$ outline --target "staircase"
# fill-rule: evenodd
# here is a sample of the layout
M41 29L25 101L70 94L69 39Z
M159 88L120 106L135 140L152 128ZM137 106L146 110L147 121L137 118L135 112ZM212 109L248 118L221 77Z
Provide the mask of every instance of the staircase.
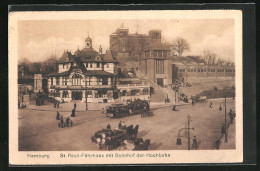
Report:
M140 79L145 80L150 83L151 87L155 88L154 89L154 94L151 94L151 99L150 97L151 102L164 102L168 94L168 98L170 99L170 102L174 102L175 100L175 92L169 87L162 87L155 83L147 79L146 80L144 76L140 71L136 70L135 69L136 76Z

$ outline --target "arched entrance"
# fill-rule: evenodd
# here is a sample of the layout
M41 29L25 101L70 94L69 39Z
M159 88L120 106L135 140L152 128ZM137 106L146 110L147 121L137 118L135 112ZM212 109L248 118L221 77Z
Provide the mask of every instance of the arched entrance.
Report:
M72 91L72 100L82 100L82 91Z

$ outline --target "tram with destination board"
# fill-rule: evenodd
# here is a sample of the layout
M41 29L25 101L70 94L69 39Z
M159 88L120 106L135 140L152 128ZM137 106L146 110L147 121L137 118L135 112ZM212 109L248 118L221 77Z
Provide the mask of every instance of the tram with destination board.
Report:
M144 100L136 99L136 100L128 102L127 104L113 104L109 106L107 106L106 111L106 116L108 117L117 118L134 115L144 113L149 111L150 110L150 106L148 101Z

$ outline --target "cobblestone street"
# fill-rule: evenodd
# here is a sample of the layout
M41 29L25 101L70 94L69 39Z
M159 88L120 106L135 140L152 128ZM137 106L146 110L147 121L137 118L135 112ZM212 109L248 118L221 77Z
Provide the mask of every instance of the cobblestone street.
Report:
M108 123L111 125L112 129L118 126L119 121L125 121L126 125L139 125L138 137L151 140L151 144L149 150L187 150L187 131L185 130L181 131L182 145L176 145L176 140L178 136L178 133L181 128L187 128L187 116L190 115L191 119L190 127L195 127L190 133L191 137L191 145L193 136L197 137L199 144L198 150L215 149L215 141L221 137L221 126L224 122L224 109L219 112L219 105L225 100L221 99L213 100L213 108L209 108L210 101L203 103L196 103L194 107L190 104L177 106L178 111L172 111L170 106L150 109L155 116L142 118L138 115L131 116L117 119L107 118L100 110L92 111L76 111L76 117L72 119L74 123L74 127L58 128L58 122L56 119L56 111L46 111L34 110L27 108L23 109L19 109L19 150L26 151L71 151L98 150L97 145L91 142L91 138L98 129L106 128ZM235 122L231 126L229 130L228 138L230 138L227 144L221 141L220 148L231 149L235 149ZM227 103L227 121L229 121L229 117L228 113L230 108L235 112L234 100L228 98ZM64 112L61 110L60 112L65 118L70 116L71 112ZM71 106L67 108L73 108Z

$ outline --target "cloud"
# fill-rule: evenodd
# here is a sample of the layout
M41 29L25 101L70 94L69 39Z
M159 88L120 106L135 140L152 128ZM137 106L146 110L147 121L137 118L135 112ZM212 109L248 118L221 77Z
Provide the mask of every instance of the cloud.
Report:
M224 31L222 35L219 36L214 34L207 35L202 41L197 43L198 44L193 44L191 45L191 49L188 53L192 55L203 55L204 50L208 50L217 54L217 56L227 60L229 60L233 62L235 61L234 52L234 37L232 28L229 28Z
M43 40L39 42L37 41L30 40L28 44L22 45L22 54L26 54L27 55L22 55L19 57L25 57L29 59L30 61L35 62L42 61L55 54L56 52L56 56L59 57L61 56L64 50L70 50L73 52L77 50L78 46L80 48L84 47L84 38L78 37L76 37L70 40L65 40L65 39L61 37L55 38L57 37L50 37L48 38Z

